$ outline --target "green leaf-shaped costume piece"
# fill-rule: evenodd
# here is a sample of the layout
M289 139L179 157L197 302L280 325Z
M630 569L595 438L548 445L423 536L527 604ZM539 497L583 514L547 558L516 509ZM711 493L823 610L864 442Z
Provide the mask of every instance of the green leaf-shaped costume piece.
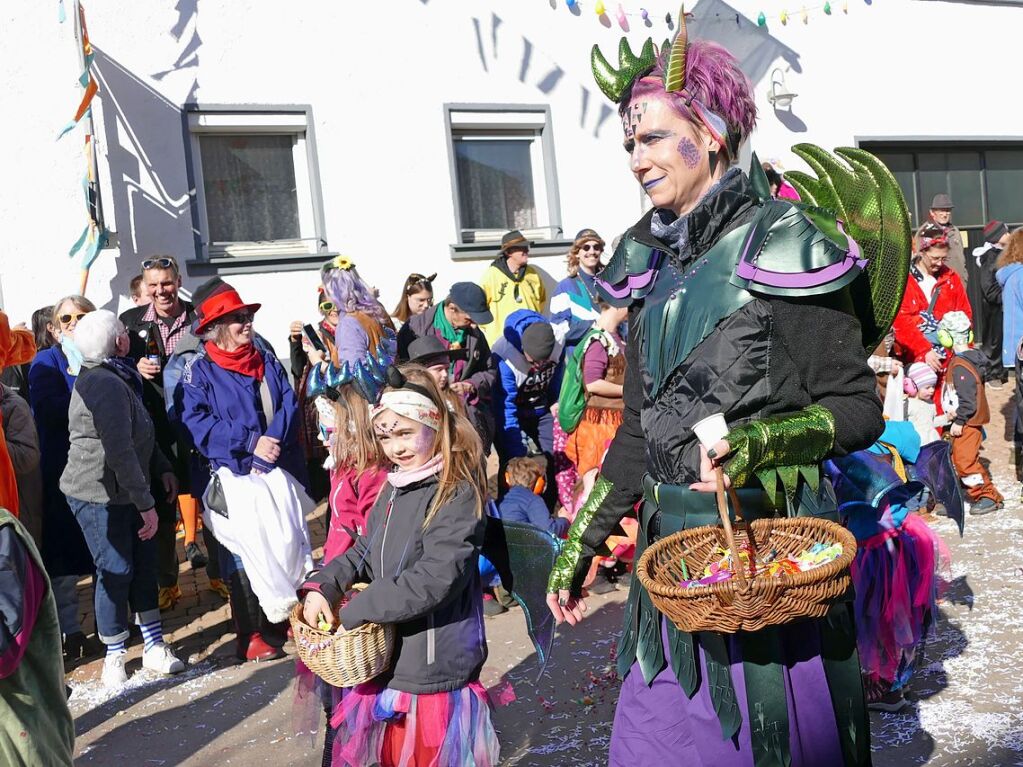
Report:
M756 476L771 496L775 495L778 479L781 483L789 500L794 497L798 480L801 475L815 490L818 482L817 465L832 449L835 435L834 415L827 409L818 405L812 405L795 413L770 417L748 423L732 429L725 438L731 449L723 469L735 488L745 486L752 476Z
M853 148L837 148L835 152L845 163L821 148L810 144L798 144L791 149L816 172L816 178L797 171L786 172L785 177L796 189L804 204L828 210L844 223L846 231L857 243L868 260L867 271L870 295L854 284L852 297L861 323L865 349L872 351L889 330L901 304L907 281L912 246L909 214L900 187L891 172L875 157L864 150Z
M586 501L578 513L569 530L567 537L551 571L548 583L548 593L555 593L560 590L568 590L572 588L576 570L583 553L583 545L582 536L605 500L614 487L613 483L599 475L595 484Z
M596 44L591 48L591 67L595 80L603 93L613 102L618 103L624 93L631 85L634 79L643 72L652 68L656 62L656 53L653 41L649 38L644 44L639 57L634 54L626 38L620 40L618 52L619 68L615 70L606 59Z

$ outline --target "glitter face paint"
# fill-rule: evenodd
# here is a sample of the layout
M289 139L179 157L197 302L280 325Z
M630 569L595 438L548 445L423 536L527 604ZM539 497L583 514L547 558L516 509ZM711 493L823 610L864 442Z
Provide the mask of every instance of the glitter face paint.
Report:
M693 169L699 165L700 155L699 150L693 141L688 137L684 137L678 142L677 149L678 153L682 156L683 161L688 169Z
M383 410L374 420L374 431L384 453L390 462L399 469L406 470L417 468L427 462L432 456L436 431L417 421L395 414L389 410Z

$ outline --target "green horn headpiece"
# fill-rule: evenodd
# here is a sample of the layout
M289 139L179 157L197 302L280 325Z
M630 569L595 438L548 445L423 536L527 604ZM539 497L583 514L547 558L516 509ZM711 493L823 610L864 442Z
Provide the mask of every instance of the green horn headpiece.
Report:
M591 66L594 77L602 92L613 102L618 103L626 91L637 77L655 66L657 50L651 38L647 39L638 58L633 52L626 38L620 40L618 52L618 69L613 68L595 44L591 51ZM683 7L679 14L679 29L674 41L670 46L666 40L661 52L668 57L668 68L665 79L665 92L675 92L683 89L686 71L686 51L688 40Z
M616 104L637 76L653 67L656 62L656 53L653 41L648 38L644 44L639 58L633 53L627 39L624 37L620 39L618 55L619 70L614 69L606 59L596 44L591 49L591 65L594 77L602 92Z

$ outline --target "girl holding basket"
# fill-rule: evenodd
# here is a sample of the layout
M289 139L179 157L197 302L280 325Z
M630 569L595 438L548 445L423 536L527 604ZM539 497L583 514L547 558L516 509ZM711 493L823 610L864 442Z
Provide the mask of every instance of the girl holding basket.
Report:
M489 767L498 763L499 747L490 717L490 704L478 677L487 655L477 560L484 536L482 451L478 436L467 419L450 412L427 371L410 365L405 375L393 368L388 373L389 384L371 413L373 429L383 453L394 467L367 521L366 528L348 551L332 560L302 586L304 621L313 627L326 622L350 631L367 623L394 624L397 635L394 654L383 674L354 688L339 701L330 724L337 728L333 751L335 767L375 763L404 767L418 765L453 764ZM353 598L345 600L345 593L357 580L369 584Z

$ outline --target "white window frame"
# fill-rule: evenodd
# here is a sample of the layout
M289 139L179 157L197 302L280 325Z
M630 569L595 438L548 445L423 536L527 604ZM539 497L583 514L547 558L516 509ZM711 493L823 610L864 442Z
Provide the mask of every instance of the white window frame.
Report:
M456 257L471 257L476 250L490 254L506 230L473 229L463 226L461 219L461 204L455 148L455 141L478 141L518 139L531 142L530 153L536 221L535 227L521 230L530 239L536 241L559 241L562 231L550 105L466 104L444 104L445 124L449 155L455 230L455 243L451 248Z
M199 260L212 262L245 259L286 259L319 256L326 252L326 237L311 108L307 106L287 107L248 107L205 105L186 105L185 115L189 146L190 178L194 204L193 215ZM266 241L211 242L203 178L200 136L212 134L229 135L249 135L270 134L291 136L299 219L299 238Z

